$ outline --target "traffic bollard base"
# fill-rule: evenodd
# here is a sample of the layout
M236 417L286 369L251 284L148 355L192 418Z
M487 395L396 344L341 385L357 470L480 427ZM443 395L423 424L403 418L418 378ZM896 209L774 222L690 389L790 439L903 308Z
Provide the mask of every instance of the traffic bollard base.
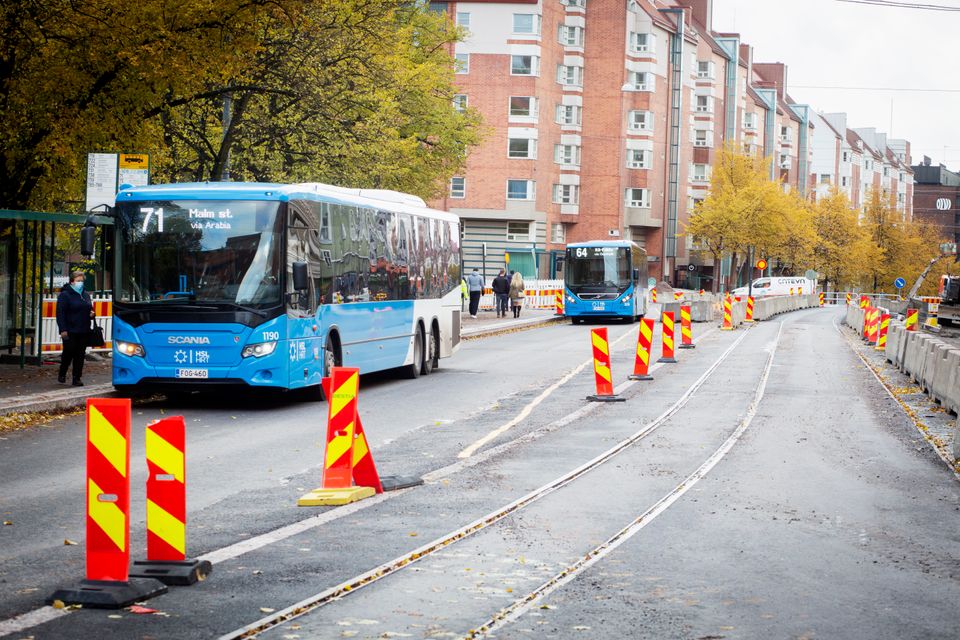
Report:
M653 376L648 374L642 375L630 374L627 379L642 381L653 380L654 378Z
M668 357L670 358L662 357L657 361L660 363L676 363L678 362L676 358Z
M182 561L135 561L130 573L130 577L145 578L154 578L169 586L189 586L205 579L212 571L211 562L192 559Z
M375 495L376 491L373 487L347 487L349 488L329 489L316 489L302 496L297 503L298 506L338 506L347 504Z
M418 477L404 476L381 476L380 479L382 488L384 492L398 490L423 485L424 483L423 479Z
M82 580L75 586L57 590L45 601L49 606L58 601L66 605L80 605L85 608L106 609L121 609L135 603L167 593L168 587L158 580L151 578L132 578L126 582L114 581Z
M587 401L598 402L625 402L626 398L621 397L613 395L591 395L586 397Z

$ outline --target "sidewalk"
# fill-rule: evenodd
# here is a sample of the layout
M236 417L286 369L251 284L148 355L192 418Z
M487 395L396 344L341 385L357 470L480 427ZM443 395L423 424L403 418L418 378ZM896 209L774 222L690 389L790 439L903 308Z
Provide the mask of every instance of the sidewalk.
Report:
M111 361L108 357L98 361L87 360L84 365L83 381L86 386L74 387L69 384L61 384L57 382L59 356L51 356L39 367L29 365L22 369L17 365L0 365L0 415L16 412L31 412L64 409L80 406L87 397L100 396L114 392L111 382Z
M461 329L461 337L466 338L475 338L510 330L514 329L527 328L560 321L561 317L556 316L553 310L523 309L519 319L513 318L512 312L508 310L506 318L497 318L495 311L479 311L477 319L470 317L466 311L462 314Z

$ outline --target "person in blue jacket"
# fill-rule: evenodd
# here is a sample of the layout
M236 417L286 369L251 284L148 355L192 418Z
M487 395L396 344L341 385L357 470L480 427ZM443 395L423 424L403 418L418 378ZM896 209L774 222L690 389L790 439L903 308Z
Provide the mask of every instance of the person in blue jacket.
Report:
M58 381L65 384L68 370L72 363L72 386L83 386L82 377L84 360L91 330L91 320L95 315L92 301L89 294L84 291L84 271L72 271L68 285L64 285L57 299L56 314L58 327L63 345Z

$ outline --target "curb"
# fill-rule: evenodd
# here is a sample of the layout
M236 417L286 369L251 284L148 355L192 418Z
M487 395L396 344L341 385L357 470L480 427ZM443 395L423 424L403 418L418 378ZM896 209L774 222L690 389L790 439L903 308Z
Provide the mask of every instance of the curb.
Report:
M518 321L461 331L461 337L465 339L482 337L499 333L515 329L521 329L532 328L555 323L568 319L564 316L547 316L549 317L531 319Z
M81 390L67 389L63 390L17 397L0 400L0 415L5 415L13 413L22 413L70 409L83 406L87 398L96 396L103 397L114 397L114 388L111 382L97 385L84 386Z

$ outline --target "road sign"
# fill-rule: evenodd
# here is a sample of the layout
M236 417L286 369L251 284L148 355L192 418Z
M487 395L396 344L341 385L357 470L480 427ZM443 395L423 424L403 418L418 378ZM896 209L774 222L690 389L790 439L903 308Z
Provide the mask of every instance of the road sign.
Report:
M894 286L898 289L899 289L903 288L906 284L905 278L899 277L894 281Z
M149 154L119 154L119 158L118 181L119 185L144 186L149 184Z
M696 271L696 265L692 264L689 264L687 267L688 271L692 271L690 272Z
M942 254L951 255L957 255L957 243L944 243L940 245L940 250Z
M652 288L656 286L657 280L653 277L649 277L647 282L648 288Z
M767 265L767 261L763 259L760 259L756 264L756 268L760 270L762 270L766 269Z

